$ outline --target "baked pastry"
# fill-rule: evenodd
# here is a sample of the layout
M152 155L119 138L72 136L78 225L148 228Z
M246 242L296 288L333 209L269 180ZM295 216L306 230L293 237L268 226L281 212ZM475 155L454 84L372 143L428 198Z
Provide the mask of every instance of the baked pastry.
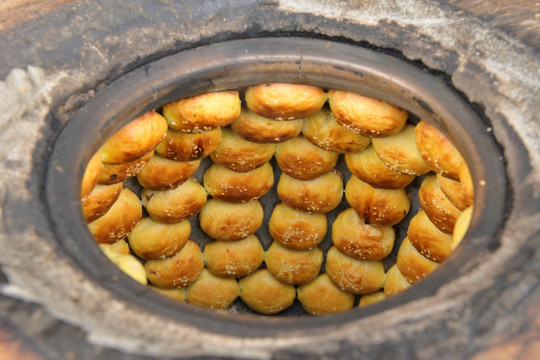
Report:
M297 288L297 297L306 311L312 315L322 315L341 312L352 309L355 300L355 296L336 287L330 280L327 274L324 273L319 275L316 279L306 284L302 285Z
M296 210L283 203L278 203L274 208L270 217L268 224L270 234L274 240L286 247L295 250L309 250L317 246L325 237L327 230L327 218L325 214L313 213L309 213Z
M218 146L221 140L221 128L219 128L207 132L195 133L187 133L171 129L168 130L163 141L158 144L155 150L158 155L172 160L181 161L191 161L201 159L211 154Z
M83 215L88 223L94 221L105 214L117 200L123 187L122 183L111 185L96 185L82 206Z
M159 292L159 293L177 301L184 302L186 301L186 291L184 287L178 288L165 289L157 287L152 285L147 285L153 290Z
M148 284L145 270L143 266L134 256L127 254L122 253L114 250L109 247L101 247L103 252L111 262L112 262L121 270L126 274L136 281L144 285Z
M439 263L428 259L418 252L407 237L405 237L400 247L398 252L396 264L403 276L412 284L413 284L421 280L435 270L439 265Z
M326 94L322 88L313 86L298 84L274 83L270 84L262 84L248 87L245 94L246 103L249 109L262 116L273 119L288 120L297 119L305 117L315 113L320 110L326 101Z
M346 185L345 192L345 196L348 202L358 215L364 219L365 223L370 224L390 226L397 224L406 216L409 211L411 203L410 199L405 189L377 189L366 183L352 175Z
M239 286L235 278L224 278L216 276L206 269L203 270L198 279L187 287L186 292L186 300L190 303L196 305L214 309L225 309L229 307L239 295Z
M355 153L367 147L371 143L371 138L357 134L345 128L337 123L330 109L325 107L318 112L306 118L302 129L302 133L309 141L325 150L332 151L339 153Z
M467 165L464 161L460 166L459 171L459 180L463 187L467 197L473 199L474 199L474 190L472 178Z
M259 115L244 107L239 117L234 120L231 124L233 131L246 140L258 143L279 143L297 136L301 131L303 123L303 119L292 120L286 121L270 119Z
M473 212L473 206L466 209L461 213L456 222L452 236L452 241L451 246L452 252L458 247L465 235L469 227Z
M363 150L355 153L347 153L344 157L348 168L354 176L376 188L389 189L402 189L409 185L415 178L416 176L397 172L390 169L380 158L372 145Z
M216 149L210 156L214 162L222 166L237 172L248 172L265 164L273 157L275 150L275 144L265 144L253 142L244 139L227 127L222 130L222 141Z
M280 177L277 187L277 193L282 202L295 209L302 211L309 212L326 213L336 208L341 202L343 195L343 175L335 169L317 178L305 181L296 179L283 173Z
M330 107L338 123L344 127L360 135L372 137L383 137L392 135L400 131L403 127L408 117L408 112L395 106L379 100L346 91L338 90L329 90L328 94Z
M342 290L355 294L369 294L381 289L384 285L385 273L383 262L376 260L357 260L343 254L334 246L328 250L326 261L326 272L333 283Z
M292 305L296 295L295 287L293 285L285 284L274 278L272 274L266 269L260 269L255 272L239 280L240 297L249 308L259 313L268 315L278 313L286 309Z
M324 150L314 145L303 136L299 136L278 144L277 143L275 155L276 160L281 170L288 175L297 179L304 180L311 180L326 173L335 167L339 155L335 152Z
M416 126L415 131L415 137L417 148L425 163L435 172L454 180L459 180L459 167L464 160L459 152L451 142L438 130L435 127L424 121L420 121Z
M323 254L322 250L316 247L310 250L295 250L289 249L276 242L272 242L266 253L265 261L267 269L271 272L274 277L282 282L293 285L305 284L313 280L318 276L323 260Z
M130 248L127 242L123 239L122 239L110 244L103 243L98 245L101 250L104 251L107 249L111 251L113 251L117 252L121 254L130 255L131 253Z
M458 181L453 180L444 176L437 174L437 180L440 187L443 193L447 196L450 201L455 207L461 211L465 210L467 208L473 204L473 197L467 192L462 184Z
M85 170L82 178L81 187L81 202L85 202L88 196L94 188L98 182L103 166L99 153L95 153L90 160Z
M342 253L359 260L381 260L390 254L393 248L395 240L395 230L390 226L383 226L366 224L351 207L338 214L332 226L332 238L334 246Z
M384 294L388 297L399 293L403 291L412 286L412 285L405 277L401 272L395 263L388 271L386 274L386 278L384 288Z
M396 172L412 175L419 176L430 171L430 167L426 164L417 149L415 139L415 129L414 125L406 124L401 131L394 135L382 138L371 139L374 149L383 162L392 170Z
M199 167L201 162L200 160L187 161L183 162L168 159L155 154L146 165L137 175L137 179L140 185L147 189L156 190L164 190L173 189L193 176Z
M151 218L156 221L169 224L181 222L189 218L198 213L205 204L207 200L207 193L203 186L199 184L196 178L192 177L174 189L164 191L144 189L141 194L142 202Z
M174 288L187 286L195 281L201 273L204 267L201 251L198 244L191 240L188 240L184 247L180 251L170 258L148 260L144 265L148 280L157 287L164 288Z
M239 278L247 275L257 270L264 260L265 254L264 250L259 240L255 234L243 239L236 241L215 241L206 244L203 251L203 255L206 266L214 275L222 277L234 277Z
M121 183L129 178L137 175L141 170L150 160L154 154L154 150L153 150L146 154L145 154L139 158L129 162L120 164L110 164L104 163L103 169L101 173L98 181L100 184L109 185L117 183Z
M143 114L130 122L119 130L102 145L99 151L102 162L110 164L120 164L133 161L150 152L162 141L167 131L167 122L163 117L154 111L150 111Z
M175 102L167 104L163 106L163 114L167 121L170 128L191 133L202 132L225 126L231 123L235 118L239 116L241 109L241 101L237 91L221 91L201 94Z
M456 208L448 198L442 191L435 174L432 174L425 177L418 192L419 201L426 214L433 223L442 231L448 233L452 233L456 221L461 212L460 210Z
M419 210L419 212L411 219L407 233L408 238L417 251L430 260L438 262L441 262L452 253L451 247L452 236L441 231L435 226L427 216L425 211Z
M113 243L123 238L129 234L141 218L142 212L141 200L128 188L124 188L120 193L118 198L107 212L96 220L88 224L89 230L98 243Z
M191 226L188 220L173 224L166 224L154 221L151 217L147 217L140 220L133 230L128 236L129 244L133 252L138 256L144 259L163 259L172 256L182 249L188 240L191 232Z
M245 202L260 198L270 190L274 183L274 175L272 167L268 161L262 166L247 172L237 172L214 163L204 172L203 176L204 188L212 197L226 201L233 202Z
M376 303L386 299L386 296L383 290L380 290L373 293L362 295L360 298L358 306L362 307Z
M210 199L202 209L199 215L199 221L201 229L208 235L216 240L227 241L233 241L243 239L255 233L262 224L264 215L262 205L258 200L254 200L243 203L233 203L227 202L217 199Z

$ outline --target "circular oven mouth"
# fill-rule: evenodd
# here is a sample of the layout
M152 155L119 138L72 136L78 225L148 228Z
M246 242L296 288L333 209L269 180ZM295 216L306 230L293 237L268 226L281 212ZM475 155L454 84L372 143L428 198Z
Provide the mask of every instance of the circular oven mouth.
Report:
M257 38L217 43L177 53L137 68L106 87L78 111L58 136L49 161L45 185L48 210L59 245L91 279L118 297L151 314L160 314L174 321L218 333L233 333L237 336L256 337L300 331L323 331L327 327L361 319L434 294L444 284L468 273L480 254L490 250L498 243L497 234L503 223L507 192L505 171L499 149L487 126L463 99L440 79L404 61L383 53L353 45L317 39L297 38ZM319 317L258 317L218 313L186 304L176 303L131 280L104 256L89 231L81 211L80 188L83 173L90 158L109 137L138 115L179 99L211 91L236 89L267 82L296 83L345 90L376 98L400 107L437 127L459 150L469 167L475 187L474 211L468 231L459 248L434 272L410 289L365 308Z

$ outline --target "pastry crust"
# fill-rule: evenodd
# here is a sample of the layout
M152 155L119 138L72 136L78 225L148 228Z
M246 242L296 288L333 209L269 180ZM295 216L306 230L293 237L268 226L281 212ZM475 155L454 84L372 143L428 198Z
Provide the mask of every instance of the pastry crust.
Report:
M391 169L379 158L372 144L365 149L356 153L351 153L345 154L344 158L348 168L354 176L376 188L389 189L402 189L409 185L415 178L415 176L407 174L396 172Z
M133 161L153 150L163 139L167 130L167 122L163 117L154 111L150 111L143 114L130 122L119 130L100 147L99 151L102 161L109 164L120 164Z
M214 309L225 309L230 307L239 294L239 286L235 278L224 278L216 276L206 269L203 269L203 271L195 282L189 285L186 290L186 298L187 302L196 305Z
M338 154L330 151L324 150L314 145L303 136L298 136L277 145L275 155L276 160L281 170L288 175L297 179L304 180L311 180L320 176L326 173L334 168L338 159Z
M435 127L424 121L420 121L417 125L415 131L415 137L417 148L425 163L435 172L454 180L459 180L459 167L464 160L459 152L451 142L438 130Z
M380 290L373 293L362 295L360 298L358 306L362 307L376 303L386 299L386 296L383 290Z
M95 153L88 163L83 175L81 185L81 202L84 203L87 199L88 196L92 191L98 182L103 166L99 153Z
M278 313L290 307L295 299L296 293L294 285L285 284L274 278L272 274L266 269L261 269L239 280L240 293L240 297L249 308L259 313L268 315Z
M218 146L221 140L221 128L219 128L206 132L192 134L170 129L168 130L164 139L157 146L155 150L158 155L172 160L181 161L191 161L201 159L211 154Z
M102 216L96 220L88 224L88 228L98 243L113 243L123 238L129 234L141 218L142 212L141 200L128 188L124 188L117 199L109 210Z
M438 183L441 188L442 192L446 195L452 204L461 211L465 210L467 208L473 204L473 197L467 192L462 184L458 181L453 180L444 176L437 174L437 179Z
M326 272L333 283L339 288L345 291L355 294L368 294L380 290L383 286L385 278L384 266L382 261L372 260L357 260L343 254L335 247L332 246L327 254L326 263Z
M273 242L266 252L265 262L267 268L275 278L282 282L293 285L305 284L313 280L318 276L323 260L323 253L320 249L316 247L310 250L301 250L303 251L288 249L277 242Z
M200 165L201 161L197 160L182 162L168 159L155 154L141 171L137 175L137 179L140 185L147 189L156 190L161 190L174 189L175 187L189 179L196 172Z
M269 220L268 226L270 234L274 240L286 247L295 250L309 250L317 246L325 237L327 230L327 218L325 214L313 213L309 213L296 210L283 203L278 203L274 208Z
M273 156L276 148L275 144L264 144L248 141L244 139L227 127L222 130L222 141L216 149L210 156L214 162L222 166L237 172L249 172L267 163Z
M126 274L136 281L144 285L148 284L147 283L147 279L145 271L143 266L134 256L116 251L110 247L101 247L103 252L111 262L112 262L121 270Z
M393 171L405 174L419 176L430 171L430 167L424 162L416 146L415 137L415 126L407 123L400 132L394 135L382 138L372 139L372 143L377 154L386 165Z
M452 252L458 247L465 235L469 227L472 218L473 212L473 206L471 206L464 210L458 218L455 225L454 230L452 234L452 241L451 246Z
M406 216L410 209L411 201L405 189L377 189L366 183L352 175L346 185L345 196L351 206L362 219L368 224L391 226L397 224Z
M460 166L459 171L459 180L463 187L467 197L474 200L474 188L472 178L467 165L464 161Z
M151 217L147 217L140 220L133 230L128 236L129 244L133 252L138 256L144 259L162 259L170 257L174 255L181 250L189 239L191 228L189 221L184 221L174 224L166 224L154 221Z
M242 173L234 171L214 163L206 170L203 176L204 186L206 190L212 197L230 202L245 202L260 198L270 190L274 183L273 167L268 162L261 166L251 171Z
M127 242L123 239L121 239L111 244L107 244L103 243L104 244L99 244L99 248L104 251L106 249L117 252L121 254L130 255L131 253L130 248Z
M245 99L249 109L262 116L273 119L289 120L302 118L318 112L322 107L326 101L326 94L322 88L313 86L298 84L276 83L270 84L262 84L250 87L246 90Z
M364 149L370 144L371 138L357 134L345 128L337 123L330 109L325 107L318 112L306 118L302 130L302 134L311 142L315 145L325 150L332 151L339 153L354 153Z
M107 212L117 200L123 187L122 183L111 185L96 185L82 206L83 215L88 223L95 221Z
M396 264L400 271L407 280L412 284L413 284L421 280L435 270L439 265L439 263L428 259L418 252L406 236L399 249Z
M210 199L202 209L199 215L200 228L208 235L216 240L227 241L233 241L243 239L255 233L262 224L264 215L262 204L257 200L241 203L233 203L227 202L217 199Z
M338 123L344 127L360 135L372 137L383 137L395 134L402 129L408 117L408 112L395 106L382 101L350 92L339 90L329 90L328 94L330 107Z
M317 178L307 181L299 180L282 173L277 186L277 193L282 202L297 210L308 212L325 213L335 209L340 203L343 197L343 175L335 169Z
M431 221L426 214L425 211L419 210L419 212L411 219L408 230L407 235L410 241L417 251L430 260L438 262L441 262L449 256L452 252L451 248L452 236L439 230Z
M174 189L163 191L144 189L141 195L143 204L151 218L156 221L169 224L178 223L188 219L198 213L206 203L207 199L207 194L203 186L199 184L196 178L192 177Z
M386 278L384 288L384 294L388 297L399 293L403 291L412 286L412 285L399 270L398 266L395 264L387 271Z
M148 279L152 284L158 287L167 289L187 286L195 281L199 276L204 268L204 264L202 259L202 255L198 244L191 240L188 240L184 247L172 257L164 259L160 259L148 260L144 265Z
M152 285L148 285L150 288L174 300L182 302L186 301L185 287L179 288L165 289L157 287Z
M233 131L246 140L258 143L279 143L297 136L301 131L303 123L303 119L292 120L286 121L270 119L259 115L246 108L243 108L240 116L233 121L231 125Z
M433 174L425 177L418 192L419 201L426 214L433 223L442 231L448 233L452 233L457 219L461 212L459 209L457 209L443 192L440 187L435 174Z
M217 128L226 126L239 116L241 109L241 101L237 91L224 91L216 92L206 93L180 100L163 106L163 114L167 121L169 127L175 130L192 133L203 132Z
M393 248L395 240L395 230L390 226L382 226L366 224L363 219L359 217L353 209L349 208L341 212L336 218L332 226L332 238L334 246L342 253L358 260L381 260L390 254Z
M123 182L129 178L137 175L145 166L150 160L154 154L154 150L153 150L139 158L129 162L120 164L108 164L104 163L103 169L100 175L99 180L99 184L109 185Z
M243 239L236 241L216 241L206 244L204 248L203 255L207 267L215 276L226 277L233 277L237 278L245 276L255 271L261 265L264 260L265 254L264 250L259 240L255 234Z
M306 284L302 285L297 288L297 297L306 311L312 315L323 315L341 312L352 309L355 300L355 296L336 287L330 280L327 274L324 273L319 275L316 279Z

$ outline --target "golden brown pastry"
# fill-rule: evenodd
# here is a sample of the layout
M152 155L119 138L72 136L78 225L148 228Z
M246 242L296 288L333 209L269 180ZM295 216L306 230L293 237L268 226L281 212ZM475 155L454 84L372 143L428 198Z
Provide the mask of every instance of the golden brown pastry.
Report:
M260 198L268 192L274 183L274 178L273 169L268 161L262 166L248 172L237 172L214 163L206 170L203 176L204 187L209 194L215 198L230 202L245 202Z
M345 128L337 123L331 111L327 107L318 112L306 118L302 129L302 133L309 141L325 150L332 151L339 153L355 153L367 147L371 143L371 138L357 134Z
M393 135L401 130L405 123L408 117L408 112L395 106L382 101L350 92L339 90L330 90L328 94L330 107L338 123L348 129L360 135L372 137L381 137Z
M171 129L168 130L164 139L157 146L155 150L158 155L172 160L181 161L191 161L201 159L211 154L218 146L221 140L221 128L219 128L207 132L197 133L184 133L184 132Z
M205 93L174 102L163 106L163 114L167 121L170 128L191 133L202 132L225 126L231 123L235 118L239 116L241 109L241 101L237 91L220 91L222 92Z
M389 189L399 189L404 188L410 184L415 178L416 176L397 172L390 169L380 158L375 151L375 150L372 144L365 149L356 153L351 153L345 154L345 161L348 168L354 176L376 188Z
M417 148L425 163L435 172L454 180L459 180L459 168L463 160L462 156L450 141L437 129L425 121L420 121L417 125L415 131L415 137Z
M338 154L330 151L324 150L314 145L303 136L296 137L281 143L276 146L275 158L281 170L288 175L297 179L304 180L311 180L324 174L334 168L338 159Z
M403 275L412 285L425 277L435 270L439 265L439 263L428 259L418 252L407 237L405 237L399 249L396 264Z
M196 172L200 165L201 161L199 160L188 161L182 162L168 159L155 154L141 171L137 175L137 179L140 185L147 189L156 190L162 190L173 189L178 185L186 181Z
M442 191L437 180L436 175L432 174L425 177L418 192L419 201L426 214L433 223L442 231L448 233L452 233L456 221L461 212L460 210L456 208L448 198Z
M408 288L412 285L399 270L398 266L395 264L387 271L386 278L384 288L384 294L388 297L400 293Z
M353 209L349 208L341 212L336 218L332 226L332 238L334 246L342 253L359 260L381 260L390 254L393 248L395 240L395 230L390 226L383 226L366 224L363 219L359 217Z
M96 220L88 224L88 228L98 243L113 243L123 238L129 234L141 218L142 212L141 200L128 188L124 188L117 199L109 210L102 216Z
M148 279L154 285L161 288L174 288L186 286L194 282L200 275L204 267L201 251L198 244L190 239L181 250L173 256L169 258L148 260L144 265Z
M273 242L266 253L265 262L267 268L275 278L282 282L293 285L305 284L313 280L318 276L323 260L323 253L320 249L316 247L310 250L296 250L288 249L277 242Z
M192 177L174 189L161 191L155 190L144 189L141 195L143 204L151 218L156 221L169 224L182 222L198 213L205 204L207 200L207 193L203 186L199 184L196 178Z
M373 293L367 294L361 296L360 299L358 306L362 307L376 303L386 299L386 296L383 290L380 290Z
M396 134L388 137L372 139L372 143L377 154L386 165L393 171L406 174L418 176L430 171L429 165L425 164L416 146L415 137L415 126L407 123L402 130Z
M264 214L262 204L257 200L255 200L244 203L233 203L227 202L217 199L210 199L202 209L199 215L200 228L208 235L216 240L227 241L233 241L243 239L255 233L262 224Z
M216 149L210 156L214 162L222 166L237 172L246 172L251 171L265 164L273 157L275 150L275 144L264 144L248 141L244 139L227 127L222 130L222 141Z
M154 111L150 111L143 114L130 122L119 130L100 147L99 151L102 162L110 164L120 164L133 161L153 150L163 139L167 130L167 122L163 117Z
M452 253L451 246L452 239L451 235L445 233L439 230L431 221L426 214L425 211L419 210L419 212L411 219L408 230L407 235L410 241L417 251L430 260L438 262L441 262Z
M325 214L313 213L309 213L296 210L283 203L278 203L274 208L269 220L268 226L270 234L274 240L280 243L285 247L296 250L309 250L317 246L323 240L327 230L327 218Z
M324 273L319 275L316 279L306 284L302 285L297 288L297 296L303 307L310 315L322 315L341 312L351 309L354 305L355 297L353 294L344 291L335 286L330 280L327 274Z
M454 230L452 234L452 241L451 246L452 252L458 247L465 235L469 227L473 212L473 206L471 206L464 210L458 218L455 225Z
M468 194L462 184L458 181L456 181L438 174L437 175L437 180L442 191L448 198L453 205L461 211L465 210L465 209L473 204L473 197Z
M350 205L356 212L368 224L391 226L397 224L406 216L409 211L411 203L410 199L405 189L377 189L366 183L352 175L346 185L345 196Z
M128 243L123 239L122 239L110 244L104 244L106 243L99 244L99 248L104 251L106 249L117 252L121 254L130 255L131 253Z
M95 153L90 160L87 166L83 175L81 186L81 202L85 202L88 196L94 188L98 182L103 166L99 153Z
M186 300L186 291L184 287L178 288L165 289L157 287L152 285L148 285L150 288L174 300L176 300L181 302L185 302Z
M129 162L120 164L110 164L104 163L104 166L99 178L99 184L109 185L123 182L127 179L131 177L136 176L141 170L150 160L154 154L154 150L153 150L146 154L145 154L139 158Z
M240 297L246 304L252 310L260 313L269 315L278 313L286 309L291 306L295 298L296 293L294 285L285 284L274 278L272 274L266 269L261 269L239 280Z
M133 230L128 236L129 244L133 252L140 257L144 259L163 259L172 256L182 249L188 240L191 232L191 227L189 221L184 221L174 224L166 224L154 221L151 217L147 217L140 220Z
M321 176L312 180L305 181L296 179L283 173L280 177L277 187L277 193L282 202L295 209L302 211L309 212L326 213L336 208L342 200L343 194L343 178L341 173L336 170L333 170Z
M259 115L246 108L243 108L240 116L233 121L231 125L233 131L246 140L258 143L279 143L292 138L298 135L302 129L303 121L302 119L292 120L286 121L270 119Z
M146 285L147 283L147 279L144 267L134 256L127 254L122 253L114 250L110 247L101 247L103 252L111 262L112 262L121 270L126 274L141 284Z
M355 294L369 294L381 289L383 286L385 278L385 272L383 262L375 260L357 260L343 254L334 246L327 252L326 265L326 272L333 283L339 288L345 291Z
M467 197L473 199L474 201L474 191L472 178L467 165L464 161L460 166L459 171L459 180L463 187Z
M239 286L235 278L224 278L216 276L206 269L204 269L196 281L188 286L186 290L186 300L190 303L196 305L214 309L225 309L229 307L239 295Z
M305 117L315 113L320 110L326 101L326 95L323 89L318 87L299 84L274 83L270 84L263 84L249 87L246 91L245 98L248 108L258 114L267 118L287 120L297 119Z
M226 277L234 277L239 278L247 275L257 270L264 260L265 254L264 250L259 240L256 235L251 235L244 239L233 241L216 241L206 244L204 248L203 255L207 267L215 276Z
M123 183L118 183L113 185L96 185L82 206L83 215L88 223L94 221L105 214L112 206L118 198L123 187Z

